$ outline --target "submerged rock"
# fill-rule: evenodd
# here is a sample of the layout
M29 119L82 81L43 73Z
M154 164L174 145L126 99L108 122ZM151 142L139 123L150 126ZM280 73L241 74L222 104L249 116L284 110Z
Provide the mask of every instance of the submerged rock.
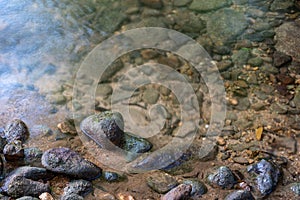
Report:
M81 122L80 127L83 133L95 142L102 148L107 148L108 150L111 145L106 139L109 139L113 144L117 146L121 146L124 136L124 131L123 133L124 125L123 119L120 113L114 113L110 111L106 111L99 114L97 114L90 116L86 118Z
M216 187L220 187L223 189L229 189L233 188L233 187L237 182L236 178L232 172L229 168L225 166L221 166L218 170L208 176L208 181L212 186Z
M3 150L3 152L4 156L7 161L15 161L23 159L25 157L24 150L22 143L20 140L15 140L7 144L6 144Z
M68 148L55 148L48 150L43 154L42 159L42 165L47 169L53 172L65 174L75 178L88 180L92 180L97 178L101 176L102 170L102 169L98 167L94 164L83 158L77 153Z
M208 192L206 191L208 190L205 184L202 182L196 179L187 179L183 181L183 184L190 185L192 186L192 191L191 189L190 195L194 197L198 197Z
M193 1L189 8L192 10L200 12L205 12L215 10L223 7L230 4L230 0L213 0L209 1L203 0L193 0Z
M22 120L16 119L7 124L5 130L5 137L8 143L9 143L15 140L20 140L21 142L25 142L29 137L29 132L28 128L25 123Z
M263 159L259 162L248 167L247 169L249 173L254 173L257 175L256 178L256 187L264 197L274 191L282 174L280 169L274 164L271 162L267 161Z

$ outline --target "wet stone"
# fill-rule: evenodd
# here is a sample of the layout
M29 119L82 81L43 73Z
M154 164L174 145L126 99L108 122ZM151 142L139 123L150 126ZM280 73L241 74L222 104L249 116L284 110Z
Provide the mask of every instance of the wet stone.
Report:
M296 195L300 196L300 183L293 183L289 185L290 190L296 194Z
M127 151L135 153L143 153L147 152L151 149L153 145L147 140L143 138L137 137L130 133L125 133L124 136L124 143L122 144L122 148Z
M236 178L232 172L228 167L224 166L222 166L216 171L208 176L208 179L207 177L209 184L210 184L214 187L219 187L223 189L229 189L233 188L233 187L237 182Z
M234 162L240 164L244 165L249 164L248 158L247 160L245 157L234 157L233 160Z
M55 94L47 95L46 99L50 102L48 103L55 104L61 105L66 103L66 99L62 94L58 93L59 94Z
M62 133L66 134L77 135L77 133L74 122L72 119L66 119L66 120L58 124L57 127Z
M39 148L33 147L29 147L31 148L24 148L24 159L25 163L31 166L38 166L42 164L40 164L41 162L41 158L43 154L43 150L42 152Z
M71 182L70 182L67 187L64 188L64 191L63 196L70 196L68 195L75 194L84 197L90 193L91 193L93 189L92 184L91 182L84 180L75 180Z
M213 142L206 141L203 145L199 148L198 159L203 162L206 161L214 160L218 152L218 146Z
M110 144L102 137L105 137L110 140L113 144L120 147L123 141L124 137L124 131L123 133L124 124L123 119L120 113L115 113L110 111L106 111L99 114L92 115L86 118L81 122L80 127L84 134L87 136L99 145L99 147L104 148L108 148Z
M192 191L192 186L190 185L182 184L178 186L170 191L161 198L161 200L178 200L187 199L190 195L191 189Z
M224 60L219 62L218 61L217 66L220 72L226 71L227 70L234 65L233 64L230 60Z
M106 97L111 94L112 94L113 90L111 86L108 84L99 84L97 88L96 93L95 95L97 96Z
M250 55L250 50L246 48L243 48L238 51L234 53L233 52L232 59L233 61L236 65L241 66L247 63L248 60Z
M228 0L213 0L209 1L201 0L193 0L193 1L189 8L192 10L200 12L205 12L218 9L230 4L230 1Z
M281 52L277 51L275 51L273 55L273 62L274 66L278 68L290 62L291 62L292 58L289 56Z
M271 111L278 114L283 114L287 113L288 109L288 106L286 105L284 105L276 102L274 103L270 106Z
M294 102L296 107L299 108L300 108L300 91L297 91L293 99L293 103Z
M104 174L102 175L104 179L105 180L109 182L114 182L119 181L125 178L121 175L115 172L106 171L102 173Z
M263 64L263 60L259 57L254 57L256 58L252 58L248 60L248 64L250 64L252 66L257 66L258 67L262 65Z
M28 128L25 123L22 120L16 119L7 124L5 130L5 137L8 143L9 143L15 140L20 140L21 142L25 142L29 137L29 132Z
M207 193L208 190L205 184L202 182L196 179L187 179L182 182L182 183L187 185L191 185L192 187L192 191L191 189L190 195L194 197L199 197L204 194Z
M291 0L274 0L270 8L271 11L286 11L286 10L294 5L294 2Z
M0 137L0 153L2 153L4 148L4 147L7 143L6 139L1 136Z
M83 200L85 199L81 196L77 194L71 193L72 194L65 195L61 197L61 200Z
M65 174L75 178L88 180L92 180L97 178L101 176L102 169L98 167L94 164L88 161L83 158L77 153L68 148L55 148L48 150L43 154L42 159L42 165L47 169L53 172Z
M235 109L237 110L241 110L242 111L247 110L250 106L250 102L248 98L247 97L245 98L240 98L238 99L239 103L236 107L235 105Z
M40 199L33 197L29 196L25 196L23 197L15 199L18 200L38 200Z
M2 190L8 194L10 196L16 198L26 196L30 196L37 197L41 194L45 192L50 192L50 189L49 184L46 184L42 182L40 182L40 180L44 180L45 181L52 177L47 171L47 170L43 168L29 167L20 167L9 174L5 179L3 183Z
M179 7L185 6L193 1L191 0L174 0L173 5Z
M271 162L267 161L263 159L259 162L250 166L247 167L248 174L249 173L253 173L257 175L256 178L256 183L255 187L259 190L262 195L265 196L273 192L275 189L282 175L281 170L276 165Z
M148 89L146 89L143 94L143 97L142 98L145 103L151 104L155 104L158 100L159 96L159 92L157 90L150 88Z
M148 176L146 180L147 181L147 185L153 190L161 194L166 193L178 185L178 183L176 179L170 175L166 173L161 172L157 172Z
M5 145L3 152L4 156L7 161L15 161L23 159L25 157L24 153L24 149L21 141L19 140L15 140L10 143Z
M141 3L151 8L160 9L163 7L163 2L160 0L140 0Z
M255 200L255 199L252 195L250 191L242 190L238 190L236 191L235 191L227 195L224 200Z

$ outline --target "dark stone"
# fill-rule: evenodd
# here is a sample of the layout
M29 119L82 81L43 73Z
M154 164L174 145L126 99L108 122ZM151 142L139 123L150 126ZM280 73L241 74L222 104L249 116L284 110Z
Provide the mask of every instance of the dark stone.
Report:
M147 140L143 138L137 137L129 133L125 133L124 136L124 142L122 146L123 149L130 152L135 153L143 153L147 152L151 149L153 145Z
M267 161L263 159L259 162L248 167L247 169L249 173L253 173L257 175L256 178L256 187L260 192L264 197L274 191L278 183L278 182L282 175L282 173L278 166L269 161Z
M279 68L288 63L292 61L292 58L289 56L281 52L277 51L275 51L273 55L273 63L275 67Z
M0 137L0 153L4 153L3 152L4 147L7 143L6 139L1 136Z
M233 187L237 182L236 178L232 172L228 167L224 166L221 166L217 171L213 173L208 176L208 181L212 186L216 187L220 187L223 189L229 189L233 188Z
M201 0L193 0L193 1L189 8L192 10L200 12L205 12L215 10L220 8L225 7L225 6L230 4L230 1L228 0L213 0L209 1Z
M21 142L25 142L29 137L29 132L28 128L24 122L18 119L15 119L7 124L5 130L5 137L8 143L9 143L15 140L20 140Z
M233 54L232 57L233 62L237 65L240 66L247 64L248 60L250 56L250 50L247 48L243 48Z
M115 172L114 172L107 171L103 172L103 177L106 181L110 182L114 182L119 181L124 178L125 177L123 177L117 173Z
M178 183L175 178L170 175L166 173L160 172L156 172L147 177L147 185L152 189L157 192L161 194L165 193L169 191L178 185Z
M94 164L88 161L83 158L77 153L67 148L54 148L49 150L48 150L43 154L42 159L42 165L47 169L53 172L65 174L75 178L88 180L92 180L97 178L101 176L102 170L102 169L98 167Z
M207 189L206 185L202 182L196 179L187 179L183 181L183 184L189 185L193 186L192 187L191 193L190 191L191 196L196 197L200 196L206 193L207 193Z
M276 76L278 80L284 84L285 85L293 84L295 80L293 80L295 79L287 75L281 74L280 74Z
M182 200L187 199L190 195L191 189L192 191L192 186L190 185L182 184L178 186L170 191L161 198L161 200Z
M23 159L25 157L24 153L24 149L21 141L19 140L15 140L10 143L6 144L3 150L3 152L4 156L7 161L15 161Z
M26 196L30 196L37 197L41 194L45 192L50 192L50 188L48 183L38 182L41 180L45 181L53 177L47 170L43 168L31 167L20 167L15 170L8 175L3 182L2 188L1 189L10 196L16 198Z
M24 151L24 160L26 164L33 166L40 166L41 164L41 158L43 154L43 150L42 152L39 148L33 147L29 148L25 148Z
M294 192L296 195L300 196L300 183L293 183L289 185L290 190Z
M81 196L77 194L71 193L73 194L66 195L61 197L61 200L83 200L85 199Z
M71 182L70 182L67 187L64 188L64 191L63 196L68 196L72 194L76 194L80 196L84 197L90 193L91 193L93 189L92 184L91 182L84 180L75 180Z
M250 191L242 190L238 190L236 191L235 191L227 195L224 200L255 200Z
M163 2L160 0L140 0L141 3L151 8L160 9L163 7Z
M102 137L105 137L110 140L113 144L118 146L120 147L122 143L124 138L124 134L123 130L124 128L124 124L122 116L118 113L114 113L110 111L106 111L99 114L97 114L90 116L86 118L81 122L80 127L84 134L94 141L95 142L102 148L108 148L111 144Z

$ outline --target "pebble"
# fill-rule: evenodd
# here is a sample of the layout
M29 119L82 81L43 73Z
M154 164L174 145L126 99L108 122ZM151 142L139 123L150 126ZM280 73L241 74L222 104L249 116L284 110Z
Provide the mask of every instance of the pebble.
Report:
M27 126L22 120L16 119L7 124L5 130L5 137L8 143L9 143L15 140L20 140L22 143L26 141L29 137L29 131Z
M77 133L74 123L74 121L70 119L68 119L58 124L57 127L60 131L62 133L66 134L77 135Z
M289 185L290 190L296 194L296 195L300 196L300 183L299 182L297 183L293 183Z
M187 199L189 197L192 190L192 186L190 185L182 184L174 188L162 197L161 200L180 200Z
M110 182L114 182L119 181L124 178L126 178L115 172L105 171L103 173L103 177L106 181Z
M219 187L223 189L229 189L233 188L233 187L237 182L236 178L232 172L229 168L225 166L221 166L218 170L208 176L208 182L214 187Z
M252 196L251 192L244 190L238 190L236 191L235 191L227 195L224 200L254 200L256 199Z
M19 140L15 140L10 143L6 144L3 150L3 152L4 156L7 161L15 161L23 159L25 157L24 153L24 149L21 141Z
M133 196L129 194L127 194L119 193L117 196L119 200L135 200Z
M160 96L158 91L152 88L147 88L144 92L142 98L144 102L150 104L154 104L158 101L159 97Z
M191 189L190 195L194 197L198 197L206 193L207 193L208 190L205 184L202 182L196 179L186 179L185 181L184 179L182 183L187 185L191 185L192 187L192 191Z
M160 0L140 0L141 3L151 8L160 9L163 7L163 2Z
M233 160L234 162L240 164L245 165L249 164L249 162L247 158L243 157L239 157L241 156L237 157L234 157Z
M206 141L202 144L201 148L199 148L198 159L203 162L206 161L214 160L218 152L218 147L214 142Z
M43 193L39 196L40 200L54 200L54 199L50 193L46 192L44 193Z
M143 138L137 137L132 134L128 133L124 133L124 142L122 146L123 149L130 152L137 153L143 153L147 152L151 149L153 145L147 140Z
M68 148L67 148L61 147L63 148L56 148L50 149L45 152L44 153L42 157L42 165L47 169L53 172L65 174L78 179L92 180L97 178L101 176L102 170L102 169L98 167L94 164L83 158L77 153Z
M16 198L26 196L30 196L37 197L41 194L45 192L50 192L50 188L48 183L38 182L41 180L47 180L53 176L47 172L47 170L43 168L31 167L20 167L15 170L8 175L3 182L2 188L1 189L10 196Z
M24 160L27 165L34 166L38 166L42 164L40 164L41 162L41 158L43 154L43 150L42 152L39 148L33 147L29 147L31 148L24 148Z
M217 143L219 146L223 146L226 145L226 140L222 137L217 137L216 141L217 139Z
M253 173L257 175L256 178L256 183L255 187L259 190L262 195L265 196L269 194L274 191L277 185L282 174L280 169L274 164L264 159L257 163L249 166L247 168L248 173Z
M162 172L155 172L147 177L147 185L153 190L161 194L165 193L169 191L178 185L178 183L176 179L172 176L166 173Z
M67 187L64 188L64 191L63 196L70 196L71 194L75 194L84 197L90 193L91 193L93 189L92 184L91 182L84 180L75 180L71 182L70 182Z
M25 196L23 197L15 199L18 200L38 200L40 199L33 197L29 196Z

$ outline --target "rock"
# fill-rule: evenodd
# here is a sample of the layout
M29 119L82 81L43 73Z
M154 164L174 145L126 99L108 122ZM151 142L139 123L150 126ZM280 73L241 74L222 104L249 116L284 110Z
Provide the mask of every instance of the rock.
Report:
M147 185L152 189L157 192L161 194L165 193L169 191L178 185L178 183L176 179L170 175L166 173L160 172L155 172L147 177Z
M37 166L41 165L41 158L43 154L43 150L42 152L39 148L33 147L29 148L24 148L24 160L26 164L33 166Z
M290 190L296 194L296 195L300 196L300 183L293 183L289 185Z
M150 88L146 89L143 93L143 94L142 98L145 103L151 104L155 104L158 100L159 96L159 92L157 90Z
M92 180L97 178L101 176L102 169L98 167L94 164L88 161L83 158L77 153L68 148L54 148L49 150L48 150L43 154L42 159L42 165L47 169L53 172L65 174L78 179Z
M224 7L231 4L229 0L213 0L209 1L201 0L193 0L192 4L189 7L189 9L199 12L205 12L219 9L220 8Z
M127 193L118 193L117 196L119 200L135 200L135 198L131 195Z
M263 62L262 58L258 57L253 57L255 58L252 58L248 60L248 64L250 64L252 66L256 67L260 67L263 63Z
M269 194L274 191L282 174L280 169L274 164L270 162L263 159L259 162L255 164L248 166L247 169L248 173L253 173L257 175L256 178L256 183L255 187L259 190L262 195L265 196Z
M122 144L122 148L127 151L135 153L144 153L150 151L153 145L147 140L143 138L137 137L130 133L125 133L124 136L124 143Z
M192 191L192 186L190 185L182 184L178 186L170 191L161 198L161 200L180 200L187 199L190 195L191 189Z
M30 196L37 197L41 194L45 192L50 192L50 188L48 183L39 182L40 180L44 180L45 181L52 177L51 174L48 173L46 169L42 168L32 167L22 167L18 168L12 172L6 177L4 181L1 189L10 196L16 198L26 196Z
M208 14L207 19L207 33L216 44L219 45L230 43L236 40L237 36L243 32L246 28L248 24L248 23L243 13L232 9L230 8L225 8L219 10L214 13ZM203 2L207 3L207 0Z
M103 172L103 177L106 181L110 182L114 182L122 180L124 177L121 175L115 172L114 172L107 171Z
M15 199L18 200L38 200L40 199L33 197L29 196L25 196L23 197Z
M160 0L140 0L141 3L151 8L160 9L163 7L163 2Z
M77 135L77 132L75 127L74 120L70 119L66 119L66 120L58 124L57 127L60 131L62 133L66 134Z
M272 4L271 5L270 10L273 11L288 11L286 10L294 5L294 1L292 0L274 0Z
M242 111L247 110L250 106L250 102L248 98L246 97L244 98L240 98L238 99L239 103L238 105L234 107L237 111L238 110Z
M26 141L29 137L29 132L28 128L25 123L22 120L16 119L7 124L5 130L5 137L8 143L9 143L15 140L20 140L22 143Z
M0 137L0 153L4 153L3 152L4 147L7 143L6 139L1 136Z
M107 96L111 95L113 91L112 87L108 84L99 84L97 88L95 96L107 97Z
M284 65L292 61L292 58L289 56L281 52L277 51L276 50L273 54L273 63L275 67L279 68Z
M91 193L93 189L92 184L91 182L84 180L75 180L71 182L70 182L67 187L64 188L64 191L63 196L70 196L71 194L75 194L84 197L90 193Z
M112 144L107 144L109 143L102 138L105 137L110 140L113 144L118 146L120 147L122 143L124 138L124 134L123 130L124 128L124 124L123 119L120 113L114 113L110 111L106 111L99 114L97 114L93 115L86 118L81 122L80 127L84 134L94 141L95 142L102 148L107 148Z
M214 142L206 141L205 141L204 145L203 143L200 149L199 150L198 156L199 160L203 162L206 161L214 160L218 152L218 147Z
M10 143L6 144L3 150L3 152L4 156L7 161L15 161L23 159L25 157L24 153L24 149L21 141L19 140L15 140Z
M216 171L208 176L208 179L207 177L209 184L210 184L214 187L219 187L223 189L229 189L233 188L233 187L237 182L236 178L232 172L228 167L224 166L222 166Z
M115 196L111 194L100 189L96 188L95 188L93 192L93 195L89 195L88 194L87 199L95 199L99 200L97 199L104 200L118 200L114 197Z
M233 53L232 58L233 62L237 65L241 67L242 66L246 64L247 64L248 60L250 56L250 50L246 48L243 48L238 51Z
M55 104L61 105L66 103L66 99L65 96L61 95L63 94L58 93L56 94L50 94L46 96L46 99L50 102L48 103Z
M286 105L281 104L277 102L275 102L270 106L270 110L275 113L279 114L283 114L287 113L288 109L288 106Z
M300 49L299 41L300 35L300 26L295 22L286 22L276 29L276 34L275 38L277 41L275 48L279 51L284 53L292 57L297 61L300 61L300 53L299 55Z
M174 0L173 5L179 7L181 7L185 6L193 1L194 0Z
M227 195L224 200L255 200L255 199L252 195L250 191L242 190L238 190L236 191L235 191Z
M234 162L240 164L244 165L249 164L249 162L247 158L243 157L239 157L241 156L237 157L234 157L233 160Z
M187 185L191 185L192 187L192 191L191 189L190 195L194 197L198 197L208 192L206 191L208 190L205 184L202 182L196 179L187 179L182 182L182 183Z
M71 193L73 194L66 195L61 197L61 200L83 200L85 199L81 196L77 194Z
M0 199L3 200L11 200L11 198L3 195L1 193L0 195Z
M193 33L197 35L198 35L205 32L206 26L206 22L204 21L200 15L197 15L193 13L187 12L179 12L173 17L175 17L176 25L176 30L186 33ZM176 65L172 64L174 65L170 65L168 66L176 67ZM167 62L166 64L168 64Z
M43 193L39 196L40 200L54 200L54 199L50 193L46 192L44 193Z
M219 62L218 61L217 66L220 72L226 71L227 70L234 65L233 64L230 60L223 60Z

